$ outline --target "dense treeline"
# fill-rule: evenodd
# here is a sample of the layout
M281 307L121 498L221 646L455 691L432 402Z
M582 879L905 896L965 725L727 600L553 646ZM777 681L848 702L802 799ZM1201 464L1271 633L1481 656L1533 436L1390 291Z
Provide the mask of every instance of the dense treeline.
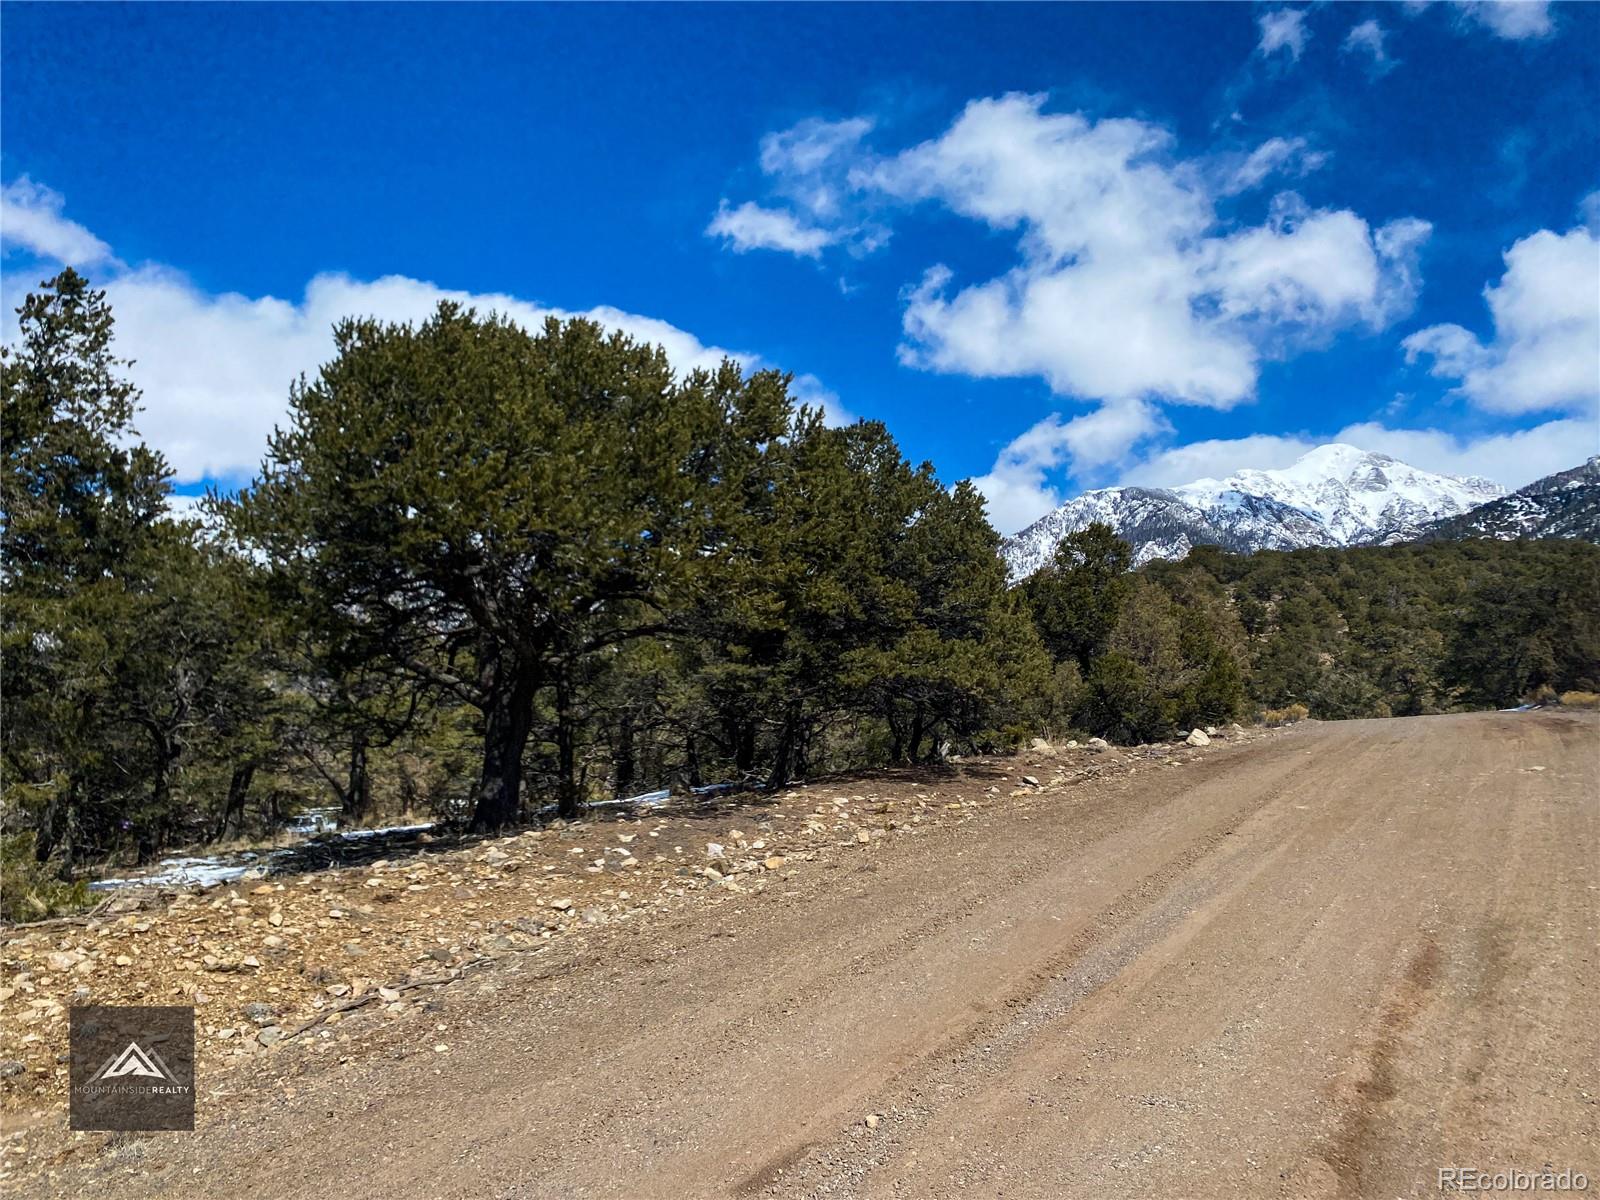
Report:
M1038 722L1051 664L1018 597L1008 592L980 495L908 462L879 423L827 429L816 412L792 405L785 376L722 368L675 376L661 351L579 320L531 331L446 306L420 327L345 322L329 365L292 388L290 422L273 437L259 477L234 497L214 497L202 523L168 511L169 469L131 430L137 398L115 356L105 297L67 271L21 309L21 340L5 357L5 829L62 870L109 853L144 860L168 844L257 830L304 804L336 802L351 821L405 807L497 829L547 805L569 816L586 800L672 785L774 786L822 769L933 759L950 748L997 747Z
M1078 732L1134 742L1296 701L1327 717L1508 703L1533 686L1594 687L1596 547L1487 543L1233 558L1207 550L1132 574L1128 547L1100 526L1067 539L1051 567L1010 591L979 493L907 461L881 423L832 428L789 398L787 376L736 367L675 375L662 352L578 319L532 331L446 305L419 327L352 320L337 328L332 361L291 389L291 420L273 436L258 479L189 520L169 508L170 470L132 431L138 397L115 356L106 298L68 270L22 306L19 341L3 357L3 818L9 860L25 854L63 877L110 854L142 861L173 844L258 834L307 804L336 804L348 820L412 810L495 829L546 810L570 816L589 800L669 786L777 786L809 774L1003 748L1036 733Z
M1244 631L1250 700L1257 706L1276 708L1302 703L1314 717L1329 719L1413 715L1514 704L1521 698L1549 693L1600 691L1600 547L1583 541L1470 541L1230 555L1199 547L1182 563L1153 563L1142 572L1167 590L1197 587L1225 594Z

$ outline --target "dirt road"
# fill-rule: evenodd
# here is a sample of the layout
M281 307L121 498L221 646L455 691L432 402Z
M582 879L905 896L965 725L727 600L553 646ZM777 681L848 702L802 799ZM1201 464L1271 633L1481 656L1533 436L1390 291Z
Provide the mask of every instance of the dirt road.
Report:
M1198 765L1091 783L1069 799L846 859L780 898L692 915L674 927L622 940L553 977L506 976L439 1001L440 1045L336 1066L326 1059L201 1123L199 1132L97 1142L59 1161L40 1195L371 1198L606 1197L1402 1197L1438 1195L1437 1167L1579 1169L1600 1193L1600 729L1593 716L1524 713L1308 725L1249 746L1219 746Z

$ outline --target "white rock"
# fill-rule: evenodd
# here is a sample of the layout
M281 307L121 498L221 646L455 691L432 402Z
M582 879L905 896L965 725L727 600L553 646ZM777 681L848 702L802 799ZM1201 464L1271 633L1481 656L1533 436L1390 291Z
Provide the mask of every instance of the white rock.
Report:
M1198 747L1208 746L1211 742L1210 737L1200 729L1196 728L1191 731L1185 740L1186 745Z

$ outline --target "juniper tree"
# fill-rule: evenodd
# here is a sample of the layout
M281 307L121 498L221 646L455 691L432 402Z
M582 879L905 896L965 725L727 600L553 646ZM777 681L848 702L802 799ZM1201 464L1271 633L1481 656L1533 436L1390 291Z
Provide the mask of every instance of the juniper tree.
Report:
M483 714L483 755L472 820L479 829L498 828L517 817L524 760L540 691L569 684L576 664L604 647L663 629L693 587L716 531L729 441L761 443L779 432L785 381L771 374L745 379L733 364L676 378L663 352L583 320L550 321L537 333L445 303L420 326L349 320L337 327L333 361L291 390L291 423L273 434L261 476L239 500L232 524L243 542L296 584L308 607L339 614L391 671L469 703ZM570 812L578 798L563 788L563 809Z
M104 294L70 268L40 286L19 308L19 340L0 352L4 473L0 481L0 576L5 588L2 668L7 692L3 744L7 820L32 826L40 860L57 854L67 870L89 824L114 820L118 797L135 785L120 767L131 731L126 692L129 657L148 633L146 600L163 586L157 521L165 511L170 472L161 456L136 440L132 425L139 395L113 351L113 318Z
M1096 523L1064 537L1048 565L1023 582L1021 589L1046 647L1056 661L1074 660L1086 675L1093 659L1105 649L1130 590L1131 547L1104 524Z

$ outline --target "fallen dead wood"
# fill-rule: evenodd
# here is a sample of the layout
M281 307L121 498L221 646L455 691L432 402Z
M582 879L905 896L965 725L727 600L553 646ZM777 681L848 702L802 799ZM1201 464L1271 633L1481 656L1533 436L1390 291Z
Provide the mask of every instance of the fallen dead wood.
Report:
M430 976L425 976L402 983L371 988L360 995L344 1001L324 1011L286 1032L282 1040L287 1041L321 1024L333 1015L354 1010L380 999L390 1000L382 994L387 992L393 995L425 986L448 983L460 978L466 968L484 960L474 960L448 972Z

